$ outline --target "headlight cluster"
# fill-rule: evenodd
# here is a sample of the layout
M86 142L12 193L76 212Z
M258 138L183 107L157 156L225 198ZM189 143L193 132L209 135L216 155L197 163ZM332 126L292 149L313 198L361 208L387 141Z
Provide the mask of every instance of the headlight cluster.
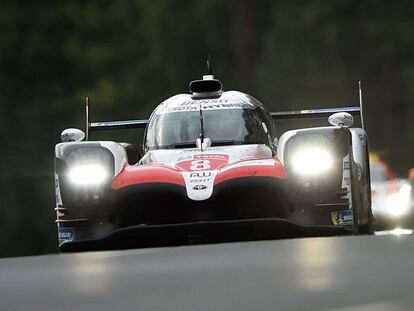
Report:
M69 143L59 144L56 149L55 168L57 191L57 199L60 205L65 206L65 208L78 208L93 207L107 203L112 198L111 185L115 170L115 156L111 149L106 147L100 142L94 142L89 142Z
M296 189L295 191L306 193L310 195L314 195L317 200L321 199L319 193L327 193L328 196L333 195L332 200L336 199L336 193L342 188L344 177L344 169L349 167L349 163L344 160L349 153L349 131L328 128L326 129L316 129L306 130L298 133L287 140L283 150L284 162L288 171L290 183L292 183L292 189Z
M292 156L290 162L295 173L300 175L309 176L325 173L331 169L333 161L333 158L330 152L327 148L314 146L316 147L305 147L296 151Z
M86 146L81 148L76 148L68 149L72 146L69 145L64 156L65 160L65 166L62 170L62 173L67 176L68 186L74 189L84 188L87 189L93 189L105 184L112 176L114 163L113 157L110 151L95 144L90 146Z
M93 186L97 186L105 182L109 176L108 168L105 168L102 164L88 163L83 163L79 164L74 164L69 168L68 173L68 178L71 183L76 186L84 187Z
M95 142L87 143L83 142L64 145L60 151L60 158L56 163L56 172L59 177L59 185L62 198L63 204L67 206L74 206L78 207L85 206L91 206L101 203L107 199L108 194L114 172L115 159L111 151Z

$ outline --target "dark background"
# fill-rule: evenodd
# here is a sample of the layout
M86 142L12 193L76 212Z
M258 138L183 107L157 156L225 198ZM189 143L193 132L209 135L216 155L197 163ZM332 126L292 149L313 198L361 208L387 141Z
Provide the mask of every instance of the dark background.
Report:
M205 58L212 53L215 75L222 80L225 90L238 89L254 95L272 111L292 109L351 106L358 105L357 80L363 80L366 124L371 146L383 155L401 176L405 176L409 167L414 166L412 155L414 134L414 1L357 1L350 0L270 1L169 0L131 1L110 0L29 2L0 0L0 133L1 141L0 164L0 256L28 255L56 251L53 172L53 152L62 130L68 127L84 128L84 96L92 98L92 120L144 118L166 97L187 91L188 82L206 73ZM124 134L126 139L140 144L142 136L133 131Z

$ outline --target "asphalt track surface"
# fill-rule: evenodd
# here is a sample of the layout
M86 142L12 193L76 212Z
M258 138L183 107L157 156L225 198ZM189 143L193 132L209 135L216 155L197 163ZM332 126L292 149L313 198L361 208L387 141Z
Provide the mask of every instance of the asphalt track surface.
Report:
M355 310L359 311L374 310L414 310L414 235L400 236L386 235L382 236L355 236L293 239L144 249L52 255L32 257L8 258L0 260L0 310L117 310L250 310Z

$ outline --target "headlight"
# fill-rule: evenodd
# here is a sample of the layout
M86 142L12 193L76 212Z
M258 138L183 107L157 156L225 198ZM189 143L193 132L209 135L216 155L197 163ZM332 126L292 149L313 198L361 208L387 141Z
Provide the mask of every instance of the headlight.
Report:
M397 217L405 215L410 210L410 206L411 186L408 184L402 184L398 192L390 194L387 198L386 201L386 207L389 214L394 217Z
M332 167L333 160L330 152L324 148L318 147L307 147L306 149L298 150L292 157L290 162L292 166L295 173L303 175L313 175L326 172Z
M108 178L109 174L107 170L103 165L97 164L76 164L68 170L68 177L71 183L80 186L94 186L102 184Z

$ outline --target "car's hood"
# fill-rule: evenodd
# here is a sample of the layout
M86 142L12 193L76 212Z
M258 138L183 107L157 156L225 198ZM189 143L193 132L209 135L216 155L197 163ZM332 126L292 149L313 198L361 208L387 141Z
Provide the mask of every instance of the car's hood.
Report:
M210 147L202 151L198 148L184 149L169 149L149 151L141 160L141 164L154 164L154 163L171 166L180 171L209 170L216 170L228 165L230 165L244 160L270 158L272 157L272 153L269 147L265 145L239 145L233 146Z
M182 184L186 189L188 197L193 200L203 200L207 199L212 195L214 186L226 180L242 177L251 176L267 176L278 177L278 174L283 177L286 175L282 165L272 154L271 149L264 145L240 145L238 146L211 147L202 151L196 148L190 149L158 150L150 151L140 160L140 165L126 168L123 175L129 175L124 179L131 183L135 180L140 183L149 182L166 182L178 184ZM122 184L117 182L116 187Z

